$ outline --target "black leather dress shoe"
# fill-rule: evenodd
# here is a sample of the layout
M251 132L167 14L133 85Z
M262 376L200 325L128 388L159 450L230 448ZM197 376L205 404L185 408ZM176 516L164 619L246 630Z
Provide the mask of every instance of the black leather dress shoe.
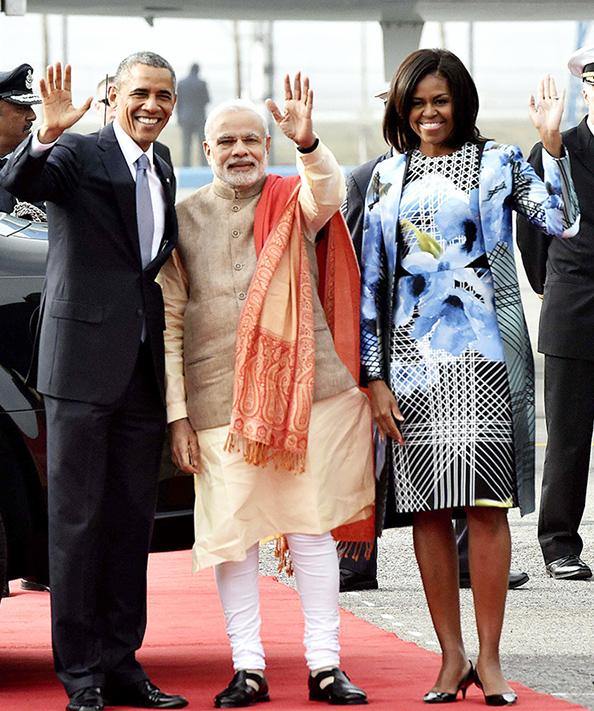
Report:
M523 585L530 580L529 576L526 572L512 569L509 573L508 584L508 589L515 589Z
M111 688L106 691L107 705L128 706L140 708L163 709L178 709L186 707L189 701L180 695L174 695L168 694L162 691L147 679L124 686L119 686Z
M66 711L101 711L104 707L104 702L100 688L96 687L87 687L73 693L70 697L69 703L66 707Z
M26 591L41 592L50 592L50 588L49 585L30 578L25 578L21 580L21 589Z
M508 589L515 589L525 584L530 579L528 573L518 570L511 569L509 573L508 584ZM470 576L468 572L460 571L460 582L459 584L460 588L467 589L471 587Z
M592 569L577 555L573 554L553 561L546 565L546 571L548 576L555 579L572 580L584 580L592 577Z
M373 590L378 589L378 583L377 579L362 575L346 568L340 570L340 582L339 591L342 592L369 590Z
M227 708L246 707L259 702L265 702L270 701L268 684L265 676L244 670L241 670L236 672L228 686L214 697L214 706L217 708ZM251 685L248 681L252 681Z
M314 676L310 673L308 680L309 700L314 701L324 701L332 705L356 705L367 704L367 698L366 694L363 690L352 684L346 673L337 668L334 668L326 671L321 671Z

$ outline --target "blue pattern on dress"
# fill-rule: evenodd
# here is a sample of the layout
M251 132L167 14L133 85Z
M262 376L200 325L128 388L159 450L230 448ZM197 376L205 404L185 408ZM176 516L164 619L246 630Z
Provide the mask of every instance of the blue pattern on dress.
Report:
M569 170L569 157L554 160L544 152L543 159L545 179L541 181L516 146L502 146L490 141L485 144L480 167L478 195L478 220L493 281L497 320L502 340L513 414L516 480L522 514L534 510L534 387L532 353L522 310L513 255L512 232L512 209L516 209L542 230L559 237L575 236L579 227L579 215L575 193ZM361 340L362 374L366 379L383 378L388 382L389 343L390 333L411 308L405 296L399 309L395 297L397 253L397 233L401 199L408 155L396 154L378 164L371 181L366 200L362 254ZM437 341L457 352L474 333L482 352L494 355L489 340L480 328L485 319L449 284L445 298L439 278L446 264L456 264L461 255L461 245L456 243L447 246L438 257L427 249L402 266L413 275L416 268L428 281L421 289L427 294L422 315L425 320L418 328L428 330L439 324ZM464 208L455 202L440 218L446 230L460 228L465 214ZM463 331L461 336L454 336L454 327ZM464 306L461 314L457 303L456 296Z

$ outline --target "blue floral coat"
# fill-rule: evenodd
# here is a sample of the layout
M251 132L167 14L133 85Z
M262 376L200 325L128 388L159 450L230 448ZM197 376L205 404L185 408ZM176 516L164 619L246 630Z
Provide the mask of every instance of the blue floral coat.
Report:
M541 229L557 237L571 237L578 232L579 223L577 200L570 174L568 157L556 160L544 152L544 183L536 174L516 146L500 145L488 140L482 150L479 178L478 219L493 280L497 321L504 348L507 375L511 400L518 503L523 514L534 511L534 366L532 352L521 302L513 251L512 228L512 209L516 210ZM378 164L371 181L366 199L362 254L361 341L362 376L364 380L383 379L388 383L390 340L396 320L396 297L397 238L400 200L408 161L407 154L397 154ZM447 316L447 294L434 289L429 298L436 302L427 308L436 321ZM433 266L437 278L440 266L438 262Z

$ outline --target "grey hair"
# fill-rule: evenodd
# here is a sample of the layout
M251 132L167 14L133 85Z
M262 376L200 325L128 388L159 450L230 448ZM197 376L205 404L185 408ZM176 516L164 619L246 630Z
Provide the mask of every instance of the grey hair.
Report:
M264 136L267 137L270 135L266 118L260 108L254 102L243 99L233 99L219 104L210 111L204 126L204 132L205 138L208 142L212 137L211 132L214 121L223 114L229 112L251 111L257 116L261 123Z
M133 66L140 64L158 68L167 69L170 73L172 78L174 93L176 90L176 75L174 69L168 61L158 54L148 51L140 51L132 54L122 60L117 69L113 82L116 88L119 90L123 76L131 70Z

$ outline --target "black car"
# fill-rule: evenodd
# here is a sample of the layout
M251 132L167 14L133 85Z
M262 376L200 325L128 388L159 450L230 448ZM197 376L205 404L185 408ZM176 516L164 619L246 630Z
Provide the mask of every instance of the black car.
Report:
M0 592L5 581L22 578L48 582L45 429L43 398L26 380L32 366L34 338L38 319L47 250L47 224L17 218L0 212ZM189 549L193 541L193 479L180 473L172 465L167 447L164 448L152 545L152 551Z

